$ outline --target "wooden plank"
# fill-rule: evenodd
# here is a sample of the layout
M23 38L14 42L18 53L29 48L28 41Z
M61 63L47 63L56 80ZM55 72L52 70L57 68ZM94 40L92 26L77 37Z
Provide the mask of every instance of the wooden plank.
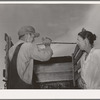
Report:
M79 79L81 77L80 74L81 73L76 72L78 73L74 73L76 74L75 77L75 81Z
M44 64L46 65L42 64L44 65L40 64L42 65L38 64L40 65L35 65L34 69L36 73L48 73L53 72L51 73L56 72L68 72L72 71L72 63L56 63L54 64Z
M79 50L79 47L80 46L76 45L73 55L74 58Z
M38 80L38 82L47 82L58 81L71 80L72 80L72 72L57 72L59 73L55 72L51 73L53 72L49 73L41 73L37 74Z
M40 64L42 65L38 64L40 65L35 65L35 68L34 69L37 75L39 83L40 82L45 82L56 81L71 80L72 80L72 63L56 63L52 64Z
M40 82L39 85L41 89L73 89L73 85L72 81L54 81L52 82Z
M81 49L77 55L78 56L74 58L74 64L78 64L77 63L83 54L83 50L82 52Z
M75 64L75 69L74 70L75 72L79 70L81 67L81 66L79 62L76 66Z

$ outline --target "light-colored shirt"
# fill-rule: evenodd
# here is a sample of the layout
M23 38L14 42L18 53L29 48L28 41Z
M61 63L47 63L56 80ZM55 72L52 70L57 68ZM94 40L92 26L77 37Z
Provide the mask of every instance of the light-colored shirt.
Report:
M53 54L53 52L51 48L49 47L43 48L45 49L40 49L35 43L31 43L25 42L21 40L19 40L15 45L10 48L9 53L9 59L11 60L13 56L16 46L17 46L21 43L24 43L21 47L18 54L17 63L17 70L18 74L22 80L28 84L31 84L32 82L32 78L34 63L34 59L37 60L42 61L46 61L50 59Z
M86 53L84 53L81 59L81 76L84 81L85 81L85 85L87 86L84 86L88 89L100 89L100 49L96 49L92 48L85 61Z

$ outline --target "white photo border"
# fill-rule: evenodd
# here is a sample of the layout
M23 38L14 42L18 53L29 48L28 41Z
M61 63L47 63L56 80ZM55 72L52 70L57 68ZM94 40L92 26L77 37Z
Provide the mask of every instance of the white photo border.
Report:
M40 90L5 90L1 89L0 92L0 99L100 99L100 90L71 90L73 89L69 90L62 90L64 89L58 90L59 89L55 90L54 89L52 90L47 90L49 89L45 90L46 89ZM100 4L100 1L0 1L0 5L3 4Z

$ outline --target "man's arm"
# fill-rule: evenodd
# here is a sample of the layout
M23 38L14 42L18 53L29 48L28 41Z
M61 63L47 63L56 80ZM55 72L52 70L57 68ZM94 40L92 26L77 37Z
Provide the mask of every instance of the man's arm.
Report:
M30 45L30 50L29 48L30 53L30 57L33 59L41 61L46 61L50 59L53 54L53 52L50 46L52 40L46 37L47 38L44 38L42 39L43 45L46 47L43 49L40 48L35 44L34 43Z
M53 52L50 46L48 46L43 49L40 48L36 45L32 45L32 47L30 49L30 54L31 58L37 60L42 61L46 61L50 59L53 54Z

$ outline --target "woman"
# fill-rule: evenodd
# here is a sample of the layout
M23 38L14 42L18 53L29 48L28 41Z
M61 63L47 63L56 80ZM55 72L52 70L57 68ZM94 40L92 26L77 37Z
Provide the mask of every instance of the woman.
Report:
M94 46L94 42L96 39L96 35L89 31L83 30L81 31L83 32L78 33L77 42L78 46L79 44L80 49L85 51L81 59L81 80L80 82L82 87L83 85L83 88L92 89L99 89L100 87L100 51L99 49L95 49Z

